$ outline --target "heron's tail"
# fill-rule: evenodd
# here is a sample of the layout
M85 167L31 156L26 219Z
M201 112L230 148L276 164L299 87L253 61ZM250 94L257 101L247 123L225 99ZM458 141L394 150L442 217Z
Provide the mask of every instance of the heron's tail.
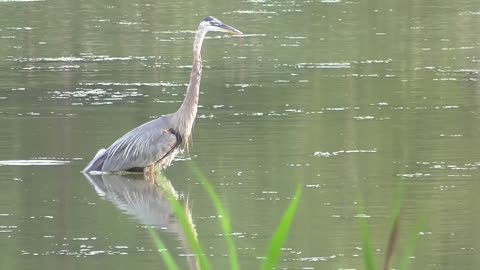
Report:
M90 162L83 170L82 172L101 171L102 171L102 169L106 154L106 149L100 149L94 157Z

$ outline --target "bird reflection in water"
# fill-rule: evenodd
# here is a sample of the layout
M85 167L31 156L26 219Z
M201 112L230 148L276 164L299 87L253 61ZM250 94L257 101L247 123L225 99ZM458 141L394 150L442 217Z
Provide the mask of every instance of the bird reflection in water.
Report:
M185 234L180 223L176 217L175 213L168 198L169 194L174 195L178 200L178 196L170 181L162 174L151 175L133 174L122 175L108 174L84 174L86 178L95 189L98 195L105 199L110 201L118 208L135 219L139 223L143 225L152 226L177 236L184 251L188 254L192 254ZM199 269L198 264L197 256L187 256L188 264L190 269ZM192 231L196 232L192 220L190 208L186 199L184 206Z

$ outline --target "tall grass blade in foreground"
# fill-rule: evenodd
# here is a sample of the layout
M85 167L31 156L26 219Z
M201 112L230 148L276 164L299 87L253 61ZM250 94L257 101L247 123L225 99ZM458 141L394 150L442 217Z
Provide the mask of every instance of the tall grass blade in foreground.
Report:
M398 269L401 270L407 270L409 267L410 262L415 250L416 245L417 241L419 238L419 233L425 226L426 218L422 218L421 220L416 222L414 233L412 233L407 243L407 246L404 253L402 258Z
M370 239L371 239L369 232L368 222L367 222L366 218L360 218L361 234L362 242L362 246L365 266L367 270L375 270L375 262ZM361 213L365 213L365 212L364 208L361 202L360 205L360 209Z
M397 246L397 241L400 229L400 223L402 208L402 198L403 190L401 190L401 194L397 197L395 207L392 211L393 221L391 226L383 268L383 270L387 270L391 268L390 263ZM375 264L368 224L367 220L360 219L362 242L364 258L364 262L367 270L375 270ZM407 270L409 266L411 256L413 255L419 235L418 233L424 224L424 218L421 222L416 221L416 226L407 243L406 251L401 258L399 270ZM362 203L360 203L360 212L365 213L364 208Z
M400 212L398 212L398 214L394 217L394 221L390 232L390 235L387 247L387 251L385 257L384 265L383 270L388 270L390 265L390 262L395 250L399 232L399 228Z
M212 269L208 260L197 238L195 229L192 227L194 226L191 221L187 216L186 211L187 211L180 203L172 192L165 192L166 195L180 224L188 242L191 246L193 253L197 256L200 268L204 270Z
M179 270L179 268L169 251L166 248L163 242L156 233L156 231L151 228L149 228L149 233L151 238L153 239L154 243L162 257L165 264L169 270Z
M399 231L400 224L400 220L402 209L403 193L403 189L401 186L399 190L396 194L395 204L394 208L392 212L393 219L390 232L389 239L387 246L387 250L385 256L383 270L388 270L390 266L391 258L392 258L396 248Z
M215 208L217 213L220 217L220 222L223 233L227 244L230 264L230 269L235 270L239 270L239 265L237 252L235 244L231 236L232 234L232 229L230 217L228 213L223 206L220 200L218 195L215 191L212 186L200 170L196 165L192 165L195 174L204 188L207 192Z
M281 222L278 227L270 243L269 249L265 260L262 267L263 270L270 270L276 266L281 253L281 250L288 234L290 227L297 209L298 205L301 195L302 190L300 186L298 186L294 196L288 208L282 218Z
M302 191L301 186L298 186L296 192L277 229L270 243L269 250L263 265L262 269L269 270L276 266L281 253L281 250L285 241L298 206ZM197 167L193 165L194 172L202 185L203 185L216 209L217 214L221 217L220 221L222 230L227 243L230 262L230 269L235 270L239 270L238 256L235 244L232 238L232 228L229 214L223 206L218 195L214 190L212 186L207 179ZM168 192L168 190L164 190L167 197L178 220L181 225L186 237L186 239L191 246L193 253L197 256L200 269L205 270L211 270L212 268L196 236L196 232L191 221L186 214L186 209L180 203L172 192ZM158 249L162 251L161 253L168 270L179 270L178 266L175 262L170 254L165 248L163 243L153 230L149 231Z

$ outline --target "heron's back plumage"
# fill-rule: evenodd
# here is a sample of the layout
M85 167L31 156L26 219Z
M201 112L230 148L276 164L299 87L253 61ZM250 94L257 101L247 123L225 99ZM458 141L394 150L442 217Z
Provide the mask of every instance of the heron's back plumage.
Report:
M99 152L89 165L83 171L88 172L92 171L111 172L133 170L150 166L156 163L162 167L166 167L170 164L183 141L182 136L176 132L174 125L171 122L172 115L167 115L146 123L132 130L120 138L104 151Z
M101 171L101 169L103 165L106 149L100 149L94 157L86 167L84 168L83 172L97 171Z

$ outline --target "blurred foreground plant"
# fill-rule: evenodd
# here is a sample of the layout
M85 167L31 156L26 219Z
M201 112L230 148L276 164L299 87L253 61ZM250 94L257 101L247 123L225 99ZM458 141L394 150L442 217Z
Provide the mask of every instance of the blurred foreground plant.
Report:
M239 270L240 266L238 260L238 255L234 240L231 237L232 233L231 220L228 211L224 208L218 195L208 180L198 167L193 164L193 171L201 184L206 191L216 210L217 214L220 218L220 223L223 235L228 247L228 256L231 270ZM302 192L301 186L297 186L296 191L273 236L270 242L267 254L262 266L261 270L269 270L276 267L281 254L281 250L284 244L294 218ZM177 217L192 251L198 259L198 268L202 270L208 270L213 269L197 237L196 232L187 208L183 207L173 192L165 192ZM180 269L170 252L166 249L164 244L154 230L150 228L149 232L154 243L162 257L167 269L172 270Z
M387 270L390 269L390 265L391 259L396 249L400 226L401 212L402 205L401 200L397 200L396 207L392 210L393 221L390 230L389 238L383 266L383 270ZM361 217L360 222L363 254L365 266L367 270L375 270L376 268L371 241L371 237L367 220ZM400 258L400 261L397 270L408 270L411 258L415 250L416 244L419 237L419 233L422 227L424 227L424 219L416 223L414 232L413 230L410 235L404 252ZM365 213L363 206L360 203L360 212Z

